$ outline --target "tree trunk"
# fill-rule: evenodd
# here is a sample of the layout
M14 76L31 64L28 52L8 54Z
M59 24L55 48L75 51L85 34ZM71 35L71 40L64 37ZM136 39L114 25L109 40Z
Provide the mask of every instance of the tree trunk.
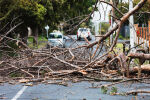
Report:
M150 72L150 64L146 64L148 65L141 65L141 71L144 72ZM139 66L135 66L134 68L130 69L130 73L137 73L138 72Z
M23 41L26 45L27 44L28 34L28 30L26 26L25 25L21 25L21 32L20 36L22 40L22 43Z
M128 56L128 57L135 58L139 59L139 63L138 72L138 78L142 77L141 76L141 70L142 70L141 66L145 61L146 60L150 60L150 54L138 53L130 53Z
M33 44L34 46L38 46L38 26L37 25L33 27L30 28L32 28L33 38Z

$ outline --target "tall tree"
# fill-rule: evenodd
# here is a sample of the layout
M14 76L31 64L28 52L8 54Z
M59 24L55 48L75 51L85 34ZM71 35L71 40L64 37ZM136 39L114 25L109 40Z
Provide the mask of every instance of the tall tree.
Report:
M150 12L150 2L147 1L143 7L138 11L134 14L134 19L136 24L137 23L142 24L143 23L147 24L148 20L149 20L149 16L150 14L147 12ZM128 2L121 2L123 3L119 3L117 7L119 8L119 11L120 9L122 13L127 13L129 8L129 6ZM140 0L134 0L133 2L134 6L138 4ZM120 18L122 15L118 13L117 12L116 10L115 15L116 13L116 17ZM127 20L125 24L128 24L128 22Z
M28 26L32 28L33 32L34 37L35 35L35 40L37 40L38 32L39 29L42 29L47 23L50 27L50 30L56 29L60 22L64 22L75 17L89 14L93 5L94 4L96 0L0 0L0 21L3 21L3 24L5 21L5 24L11 20L14 16L19 16L18 19L19 20L25 22L18 28L17 33L21 33L21 37L27 37L27 28ZM75 23L73 21L69 21L69 24ZM26 39L25 40L26 42Z

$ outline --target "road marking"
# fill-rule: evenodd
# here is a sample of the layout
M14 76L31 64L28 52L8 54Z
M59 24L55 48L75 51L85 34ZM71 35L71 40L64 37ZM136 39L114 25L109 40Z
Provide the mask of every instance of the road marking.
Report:
M10 100L17 100L23 93L27 88L29 86L24 86L12 99Z

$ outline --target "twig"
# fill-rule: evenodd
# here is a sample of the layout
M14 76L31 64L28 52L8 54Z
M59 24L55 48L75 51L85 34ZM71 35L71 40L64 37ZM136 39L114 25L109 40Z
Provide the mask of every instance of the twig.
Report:
M71 64L67 62L56 57L51 57L63 63L71 66L78 69L81 69L79 66Z
M129 94L136 95L139 93L150 93L150 91L142 90L131 90L133 91L129 91L124 94L129 95L131 95Z
M97 47L91 58L91 59L95 56L97 51L99 47L101 42L100 41L97 45Z
M70 61L73 61L75 57L73 53L72 54L71 49L69 49L69 53L71 54L72 58L71 57Z
M5 33L5 37L6 36L10 33L16 28L22 24L24 22L21 22L19 23L8 31L9 32ZM1 42L4 38L3 36L0 40Z
M25 73L29 75L33 78L34 78L34 75L22 69L20 69L20 70ZM19 69L19 68L11 64L8 63L6 64L16 69Z

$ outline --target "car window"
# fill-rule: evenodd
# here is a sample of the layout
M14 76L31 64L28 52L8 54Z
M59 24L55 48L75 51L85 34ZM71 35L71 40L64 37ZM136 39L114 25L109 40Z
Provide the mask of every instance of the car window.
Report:
M51 38L62 38L62 35L54 34L50 34L49 37L49 38L53 39Z
M81 29L83 28L79 29L79 31L87 31L87 29Z

